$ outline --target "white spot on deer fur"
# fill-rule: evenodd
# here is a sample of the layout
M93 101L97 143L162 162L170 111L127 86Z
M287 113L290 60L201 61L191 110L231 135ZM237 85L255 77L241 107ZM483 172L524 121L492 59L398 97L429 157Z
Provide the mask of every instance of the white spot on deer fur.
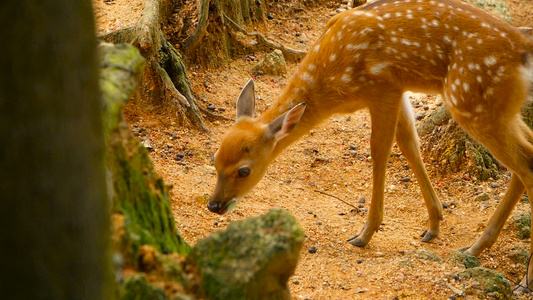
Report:
M481 65L477 64L475 65L475 69L479 71L480 70L480 66Z
M360 76L362 77L359 77L359 81L362 82L366 81L366 78L364 76Z
M497 57L495 57L491 55L491 56L486 57L484 60L485 65L490 67L491 66L495 64L496 64L497 59L495 58Z
M436 60L431 59L430 62L430 63L435 66L438 64L434 61Z
M401 17L402 15L402 13L400 12L396 12L395 15L397 17Z
M355 16L359 16L364 14L364 11L363 11L357 10L359 11L354 11L352 14Z
M457 78L454 82L458 87L461 83L462 82L458 79Z
M479 83L482 83L482 77L481 76L477 76L476 78Z
M447 36L444 36L443 38L445 42L450 43L451 43L451 39Z
M451 99L454 106L458 105L457 104L457 100L455 96L453 95L451 95Z
M341 78L343 82L348 83L351 81L351 76L347 74L343 74Z
M336 76L335 78L335 76L332 76L328 79L331 81L335 81Z
M389 66L389 63L385 62L381 62L376 64L371 67L370 68L370 72L373 74L378 74L384 69Z
M439 26L439 22L437 20L433 20L431 23L431 25L436 26L434 27Z
M375 17L380 21L383 21L383 18L380 16Z
M439 3L438 6L439 7L443 7L446 6L442 3Z
M501 33L500 35L505 38L507 35L506 33Z
M456 31L460 30L459 29L459 27L455 26L452 28Z
M373 17L374 15L374 14L367 12L365 12L364 15L368 17Z
M469 63L468 66L469 71L470 70L474 70L475 66L474 63Z
M465 82L464 84L463 82L463 88L465 92L468 92L469 90L469 84Z
M452 91L455 92L456 92L456 88L455 84L452 83L451 86Z
M373 32L373 29L369 28L366 28L362 30L360 34L363 35L369 32Z
M307 82L307 83L312 84L314 83L314 79L309 73L305 72L303 72L301 76L301 79Z
M471 46L467 46L467 50L471 51L472 49L473 51L473 47Z
M495 82L500 82L500 77L496 76L494 76L493 79Z
M378 27L382 28L380 29L385 29L385 26L381 23L376 24L378 25Z
M412 14L408 14L407 13L406 18L411 19L413 19L413 15Z
M340 40L342 36L342 31L339 31L337 34L337 38Z
M392 37L391 40L393 42L398 42L398 38L394 37Z
M449 25L445 23L444 25L446 29L449 29Z
M310 64L307 66L308 70L312 71L316 69L316 66L312 64Z
M316 45L314 48L314 51L317 52L319 51L320 47L320 45Z
M456 69L457 67L457 63L455 63L452 65L452 69Z
M404 58L408 58L408 55L404 52L402 52L401 57Z
M390 13L387 13L382 16L384 19L387 19L391 17Z
M481 105L477 105L475 109L476 114L477 113L481 113L484 112L484 107Z
M428 26L424 24L420 27L423 29L427 30L428 28Z
M482 44L483 42L483 40L481 39L477 39L477 44Z
M350 72L354 69L351 67L347 67L345 71L346 72Z
M336 55L334 54L332 54L329 58L330 61L334 61L336 59Z
M402 44L409 46L411 45L411 42L410 41L406 39L402 39L401 41L401 45Z
M487 24L483 22L481 23L481 27L488 28L489 28L491 27Z

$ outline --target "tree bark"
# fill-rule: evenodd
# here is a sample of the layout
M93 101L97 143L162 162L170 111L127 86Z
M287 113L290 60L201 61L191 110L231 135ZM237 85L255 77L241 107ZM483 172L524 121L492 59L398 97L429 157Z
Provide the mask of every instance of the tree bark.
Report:
M3 45L0 49L0 181L0 241L0 295L5 299L114 299L109 247L109 204L106 193L102 126L94 25L90 0L61 0L57 1L1 1L0 35Z

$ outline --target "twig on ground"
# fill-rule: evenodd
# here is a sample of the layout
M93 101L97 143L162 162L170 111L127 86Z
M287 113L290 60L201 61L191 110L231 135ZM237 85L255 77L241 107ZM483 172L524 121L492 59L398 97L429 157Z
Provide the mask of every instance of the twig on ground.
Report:
M347 205L348 205L354 208L358 212L359 212L359 208L352 204L347 202L344 200L334 195L332 195L328 193L318 190L314 190L314 191L327 196L331 197L340 201Z

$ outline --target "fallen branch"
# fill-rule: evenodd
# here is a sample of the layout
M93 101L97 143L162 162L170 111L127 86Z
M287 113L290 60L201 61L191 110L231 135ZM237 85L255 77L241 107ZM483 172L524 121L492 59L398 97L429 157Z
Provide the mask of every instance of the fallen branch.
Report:
M269 40L259 33L253 32L255 33L250 33L236 23L224 13L224 18L237 30L248 36L256 37L259 41L265 45L270 48L277 49L281 50L284 55L286 59L295 61L303 58L306 54L306 52L285 47L284 45L279 45Z

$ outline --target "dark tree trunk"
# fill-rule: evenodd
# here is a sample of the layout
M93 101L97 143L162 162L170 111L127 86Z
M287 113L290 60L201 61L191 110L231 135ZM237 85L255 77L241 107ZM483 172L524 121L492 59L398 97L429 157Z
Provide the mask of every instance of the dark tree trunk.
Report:
M0 239L0 294L3 299L114 299L109 250L109 205L106 194L101 110L92 9L90 0L60 0L56 1L3 1L0 5L0 39L2 43L0 50Z

